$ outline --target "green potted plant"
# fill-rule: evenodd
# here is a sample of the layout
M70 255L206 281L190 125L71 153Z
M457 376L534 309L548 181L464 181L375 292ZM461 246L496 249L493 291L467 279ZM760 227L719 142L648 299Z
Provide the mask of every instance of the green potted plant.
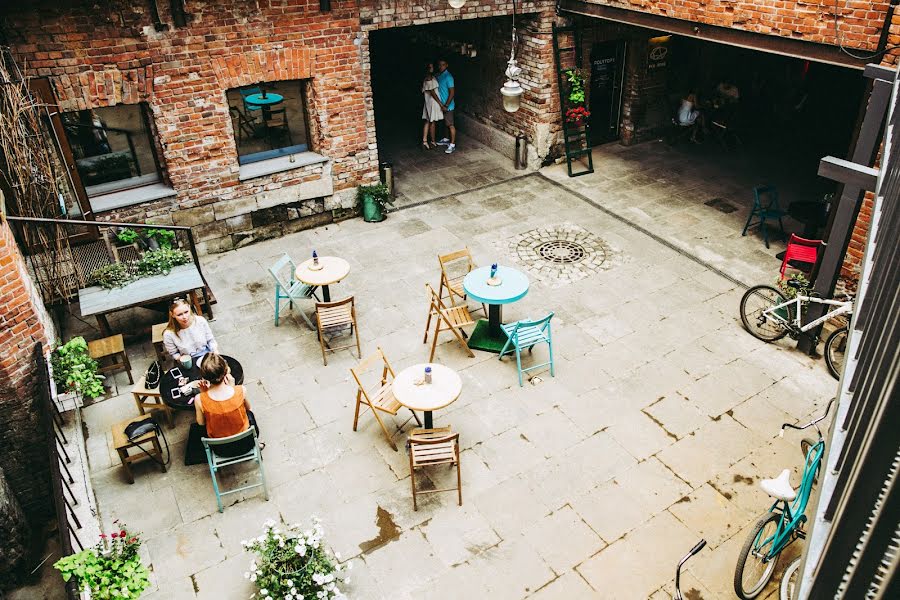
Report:
M127 227L119 229L116 233L116 239L119 245L128 245L136 243L140 237L138 233L133 229Z
M91 272L89 276L89 280L106 289L112 289L124 286L134 280L134 277L129 271L125 264L121 263L112 263L98 268Z
M89 355L87 343L83 337L78 336L61 345L57 345L51 355L51 364L53 371L53 377L58 390L64 390L68 392L76 392L89 399L97 398L106 392L102 383L104 377L98 373L98 363Z
M55 563L54 567L61 572L63 579L68 582L74 576L78 583L79 590L90 593L91 599L111 600L137 599L149 586L149 570L141 562L138 552L141 542L138 534L129 533L123 524L120 529L110 535L100 534L100 540L96 546L62 558Z
M174 247L175 238L176 234L173 230L153 228L148 230L146 234L149 240L157 242L158 248L150 248L154 250L159 248L164 249L170 249Z
M366 222L379 222L384 220L387 205L393 205L393 200L391 197L389 189L382 182L374 185L360 186L357 191L357 203Z
M332 555L325 547L322 537L323 530L319 520L314 518L312 528L303 531L297 523L281 528L271 519L264 524L265 532L258 537L241 543L243 547L258 556L250 564L244 576L256 585L260 591L252 597L267 599L281 598L326 599L347 599L338 587L339 583L350 583L349 572L353 563L335 564L340 558L339 554Z
M569 84L569 94L568 99L571 104L575 106L582 105L585 101L584 77L578 69L567 69L564 73Z
M173 268L190 262L190 254L182 250L167 248L159 248L161 249L148 251L136 262L136 268L139 277L147 277L157 275L167 275Z

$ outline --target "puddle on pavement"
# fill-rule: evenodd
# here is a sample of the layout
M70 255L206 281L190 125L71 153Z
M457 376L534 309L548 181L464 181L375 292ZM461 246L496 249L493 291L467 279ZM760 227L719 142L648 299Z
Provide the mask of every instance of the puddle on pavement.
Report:
M378 505L376 513L376 524L379 530L378 535L374 538L358 545L363 554L368 553L369 551L388 543L399 537L400 531L393 519L391 513Z
M755 480L751 477L743 476L738 474L734 474L733 481L736 483L743 483L748 485L752 485Z
M258 292L260 290L264 287L264 284L260 282L249 282L246 287L252 293Z
M686 600L703 600L703 597L699 590L692 588L686 592L684 596Z

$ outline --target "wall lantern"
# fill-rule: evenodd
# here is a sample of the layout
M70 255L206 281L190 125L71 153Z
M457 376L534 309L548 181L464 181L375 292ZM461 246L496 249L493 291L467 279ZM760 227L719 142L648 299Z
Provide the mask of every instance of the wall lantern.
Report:
M449 4L452 8L457 9L461 8L466 2L466 0L449 0Z
M505 111L510 112L515 112L519 109L521 97L524 91L518 82L518 78L521 74L522 69L517 64L515 57L515 51L517 43L517 34L515 24L515 13L516 5L515 0L513 0L513 20L511 46L511 54L505 74L507 80L500 89L503 99L503 106Z

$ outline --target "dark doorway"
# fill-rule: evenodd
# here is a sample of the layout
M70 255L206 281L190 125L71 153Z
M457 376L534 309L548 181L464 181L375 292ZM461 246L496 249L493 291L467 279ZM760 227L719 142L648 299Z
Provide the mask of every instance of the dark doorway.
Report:
M619 140L619 122L620 118L625 49L625 41L612 41L593 44L590 57L590 106L591 144L596 145Z

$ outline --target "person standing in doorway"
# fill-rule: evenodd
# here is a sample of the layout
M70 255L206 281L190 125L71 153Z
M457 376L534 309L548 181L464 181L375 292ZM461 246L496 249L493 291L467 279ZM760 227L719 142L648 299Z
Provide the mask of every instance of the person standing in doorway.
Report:
M455 84L454 79L448 70L448 62L444 59L438 60L438 74L436 77L438 84L438 94L443 112L444 119L449 137L445 137L438 142L438 144L447 146L445 153L450 154L454 152L456 145L455 141L456 137L456 132L454 120L455 100Z
M424 78L422 85L422 91L424 98L424 105L422 115L423 123L422 146L425 150L436 147L436 122L443 119L443 105L437 93L438 85L437 81L434 76L434 70L433 63L426 63Z

